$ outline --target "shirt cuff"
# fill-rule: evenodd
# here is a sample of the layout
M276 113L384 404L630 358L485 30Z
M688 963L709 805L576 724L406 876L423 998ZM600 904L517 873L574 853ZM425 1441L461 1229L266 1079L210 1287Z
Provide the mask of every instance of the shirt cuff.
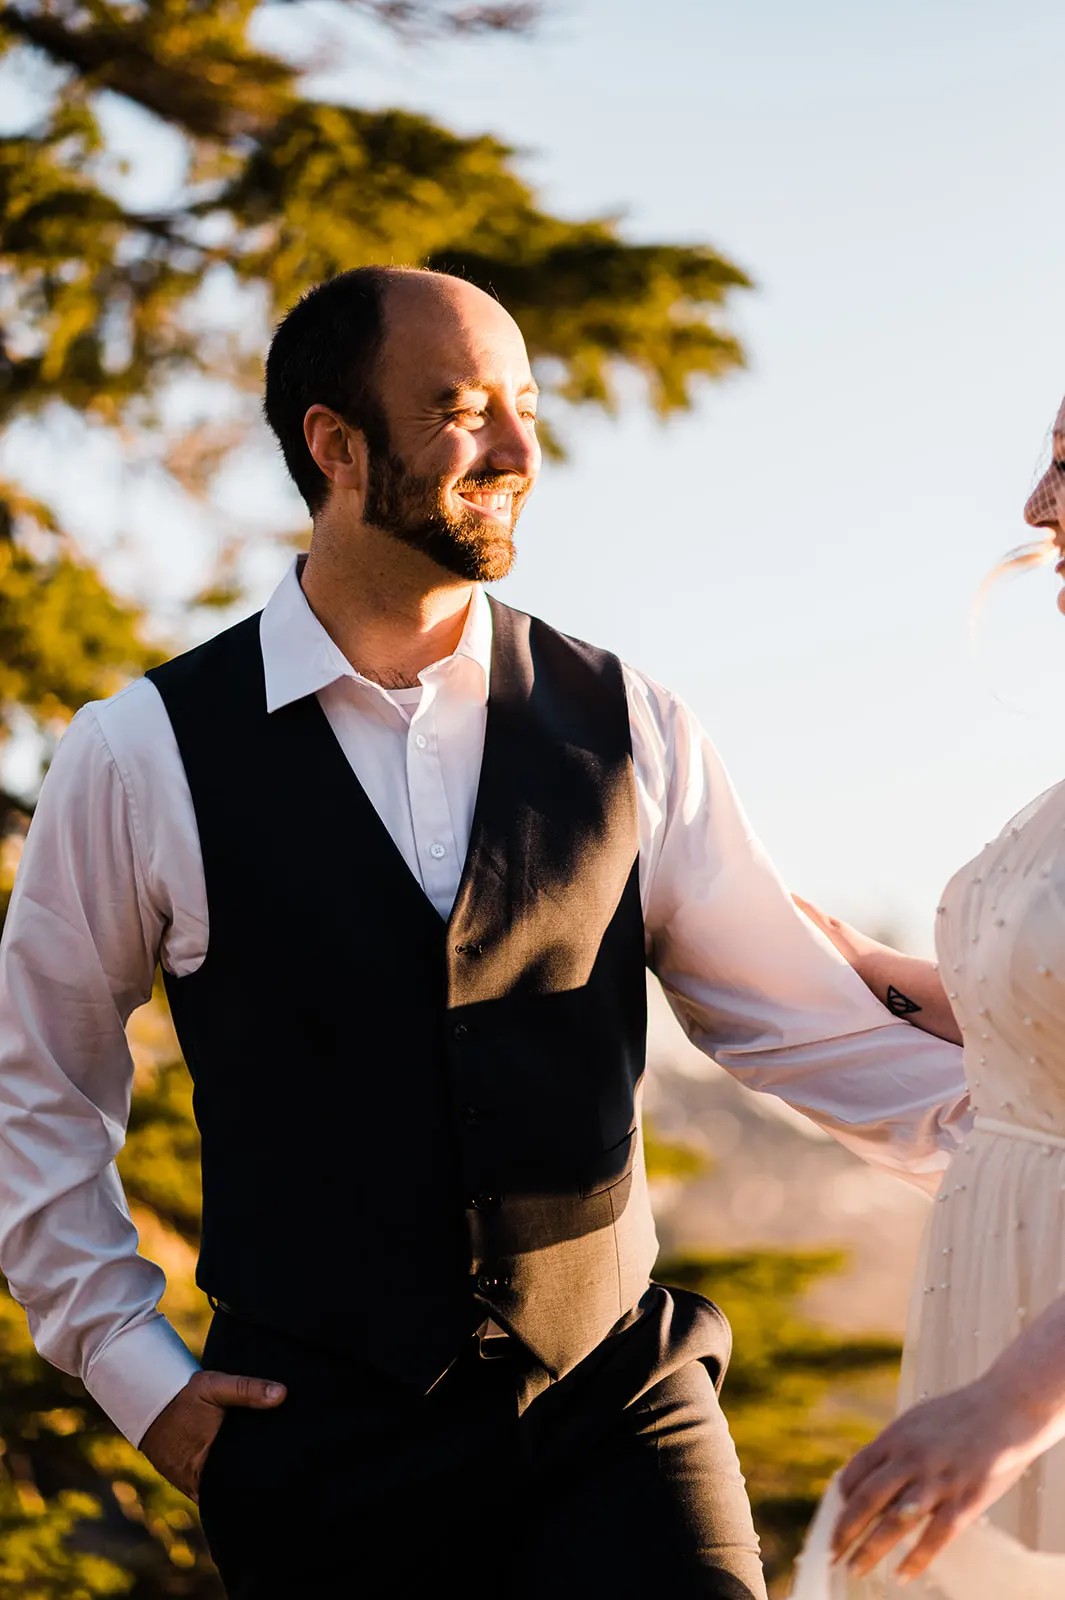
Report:
M124 1436L137 1447L151 1423L197 1371L199 1365L177 1333L161 1314L127 1327L113 1336L95 1357L84 1377L85 1387Z

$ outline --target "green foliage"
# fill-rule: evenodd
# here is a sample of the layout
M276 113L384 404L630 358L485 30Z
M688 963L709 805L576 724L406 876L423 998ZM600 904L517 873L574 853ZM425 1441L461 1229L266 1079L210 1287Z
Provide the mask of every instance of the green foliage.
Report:
M99 1504L89 1496L63 1490L47 1504L33 1487L21 1490L12 1482L0 1485L0 1593L20 1596L24 1600L82 1600L87 1595L101 1596L127 1594L132 1585L132 1575L105 1557L77 1549L74 1537L87 1520L100 1517Z
M124 681L159 659L159 653L144 642L135 608L116 600L95 568L71 550L46 508L0 480L0 726L15 706L44 724L62 724L73 709L91 697L116 691Z
M184 1064L179 1058L154 1071L150 1088L144 1085L134 1102L128 1127L128 1139L120 1161L123 1184L130 1201L150 1208L158 1218L193 1245L198 1242L200 1214L199 1168L199 1140L192 1112L192 1084Z
M187 433L203 443L204 418L168 425L164 399L178 379L192 379L238 407L224 433L230 447L254 418L262 351L271 322L313 282L358 263L401 261L446 267L496 291L522 322L544 390L568 402L616 409L622 372L638 373L652 408L662 417L689 404L697 384L740 365L743 351L721 318L728 295L749 282L743 272L706 245L628 244L612 219L566 220L545 212L515 169L513 152L491 136L463 137L408 111L370 111L308 98L296 66L250 39L260 0L18 0L0 7L0 51L6 74L29 74L47 102L33 125L0 140L0 428L69 411L116 436L143 469L149 461L197 500L202 523L214 474L230 452L188 451ZM56 599L51 612L84 600L67 631L73 661L69 668L31 637L26 654L54 679L46 692L20 700L18 678L0 685L0 740L17 703L45 720L113 687L116 672L140 670L132 607L108 607L100 578L66 550L63 565L39 549L9 510L6 540L18 545L21 589L35 576ZM136 210L123 201L120 166L104 135L99 108L110 94L183 142L185 172L165 207ZM539 7L514 1L466 6L455 0L335 0L340 9L419 35L528 28ZM232 596L236 529L223 537L224 582L207 581L204 594ZM201 291L225 289L226 317L212 322ZM39 505L27 520L56 528L55 513ZM19 616L4 628L33 634ZM20 591L6 610L24 609Z
M271 322L314 280L362 262L404 261L450 268L496 291L523 324L542 386L561 403L617 408L625 372L638 375L651 408L662 417L689 404L700 382L739 366L743 353L723 318L731 293L748 283L744 273L706 245L629 244L613 219L567 220L545 211L498 139L458 136L423 116L313 101L292 62L255 44L251 30L266 0L8 0L0 5L0 72L30 88L35 109L23 128L0 135L0 437L56 440L56 475L69 479L72 426L111 438L128 464L184 498L192 524L211 527L216 474L244 438L256 414L262 352ZM0 1293L0 1594L60 1600L128 1593L136 1600L219 1594L191 1508L111 1428L76 1383L35 1356L21 1309ZM104 561L89 559L79 526L66 526L56 505L13 479L19 451L6 449L8 481L0 482L0 743L27 718L42 733L41 752L73 711L159 659L143 607L112 592ZM199 1214L197 1140L184 1068L167 1059L138 1071L129 1141L119 1163L147 1254L165 1265L170 1285L164 1308L195 1349L204 1331L205 1304L191 1282ZM527 28L539 7L516 0L336 0L337 8L417 36ZM172 193L151 210L129 204L120 154L109 145L107 103L141 114L145 143L178 142L184 166ZM239 592L242 529L228 510L217 570L197 590L195 604L229 604ZM23 808L0 789L0 914L6 903ZM167 403L179 392L203 404L194 416ZM673 1176L689 1175L691 1156L673 1152ZM226 305L213 317L205 287Z
M769 1578L780 1580L790 1569L806 1526L832 1473L875 1432L874 1419L889 1403L900 1349L896 1340L875 1336L841 1336L811 1321L802 1308L802 1297L815 1280L846 1265L844 1254L830 1251L788 1252L764 1251L683 1256L656 1264L657 1279L701 1293L721 1305L732 1325L735 1345L722 1396L748 1484Z
M710 1163L704 1153L692 1143L676 1139L668 1139L661 1135L651 1120L647 1119L644 1126L644 1157L649 1177L653 1180L689 1180L705 1173Z
M742 361L739 345L709 314L746 277L708 248L626 245L611 222L568 223L542 213L527 186L511 170L512 152L491 137L461 138L416 115L395 111L373 114L346 107L302 104L294 108L268 131L217 202L255 239L238 263L238 272L270 287L275 306L290 304L312 281L332 275L354 260L386 262L398 257L461 273L497 293L522 325L532 357L557 364L559 375L546 386L571 402L616 406L616 376L625 364L644 376L654 407L663 415L689 404L694 378L719 375Z
M220 1600L221 1591L189 1502L160 1478L141 1455L118 1435L76 1381L43 1362L32 1348L24 1313L7 1294L0 1293L0 1594L35 1600L88 1600L89 1596L130 1595L133 1600L159 1600L173 1596ZM185 1066L178 1060L139 1071L135 1112L120 1166L130 1203L150 1254L163 1261L171 1281L164 1305L173 1322L194 1349L200 1348L209 1312L190 1279L200 1221L198 1144Z

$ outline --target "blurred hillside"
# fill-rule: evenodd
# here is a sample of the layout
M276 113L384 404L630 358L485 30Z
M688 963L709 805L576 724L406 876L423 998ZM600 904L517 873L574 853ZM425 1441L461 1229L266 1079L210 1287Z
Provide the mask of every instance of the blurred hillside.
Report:
M732 1323L736 1345L722 1395L752 1497L771 1594L783 1593L802 1531L829 1476L894 1410L897 1361L918 1244L929 1201L913 1187L865 1165L807 1120L772 1096L750 1093L692 1046L673 1017L656 981L650 978L648 1062L645 1108L659 1173L652 1186L661 1250L656 1276L697 1288L720 1304Z
M807 1300L812 1311L839 1329L903 1333L910 1283L928 1201L917 1189L861 1162L829 1136L774 1097L747 1092L692 1045L675 1020L656 982L649 982L649 1062L645 1107L660 1135L686 1143L703 1158L703 1168L679 1181L666 1178L656 1186L656 1213L664 1257L695 1249L842 1249L847 1255L846 1270L814 1285Z

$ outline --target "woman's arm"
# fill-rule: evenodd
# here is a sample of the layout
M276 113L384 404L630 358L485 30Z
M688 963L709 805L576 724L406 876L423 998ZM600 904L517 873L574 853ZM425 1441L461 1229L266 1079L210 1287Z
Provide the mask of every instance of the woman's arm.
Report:
M914 1406L891 1424L850 1462L840 1481L846 1503L832 1539L837 1559L843 1556L858 1575L868 1572L902 1538L920 1527L920 1537L898 1569L902 1578L917 1576L956 1534L973 1522L1020 1478L1029 1465L1065 1436L1065 1298L1058 1298L1016 1338L981 1378L957 1390Z
M964 1041L935 963L905 954L875 940L797 896L792 896L800 909L832 942L875 996L895 1015L934 1035L958 1044Z

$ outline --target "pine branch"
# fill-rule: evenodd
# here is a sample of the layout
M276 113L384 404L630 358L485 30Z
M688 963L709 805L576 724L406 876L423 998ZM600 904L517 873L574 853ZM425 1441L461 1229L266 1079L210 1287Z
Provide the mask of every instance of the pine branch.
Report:
M367 12L373 19L391 30L410 36L426 37L447 34L457 35L490 32L516 33L529 31L539 23L543 13L542 0L500 0L494 4L456 4L451 0L339 0L349 8ZM275 0L275 3L292 4L298 0Z
M293 104L296 96L294 69L280 58L252 50L236 28L221 15L214 24L207 20L200 38L180 54L167 48L167 30L174 19L162 8L148 6L142 16L99 10L90 22L81 8L72 8L68 18L25 5L0 4L0 28L90 81L92 87L116 93L196 137L225 141L261 131ZM528 31L539 20L541 0L503 0L494 4L454 4L449 0L337 0L349 9L361 10L396 33L412 36Z
M96 88L110 90L197 137L229 140L265 127L292 98L293 70L276 57L236 48L236 40L230 40L227 52L217 48L219 41L208 36L202 49L182 58L161 55L159 47L160 22L152 17L67 23L53 13L46 15L9 4L0 7L0 26L21 41L39 49L57 64L72 68Z

